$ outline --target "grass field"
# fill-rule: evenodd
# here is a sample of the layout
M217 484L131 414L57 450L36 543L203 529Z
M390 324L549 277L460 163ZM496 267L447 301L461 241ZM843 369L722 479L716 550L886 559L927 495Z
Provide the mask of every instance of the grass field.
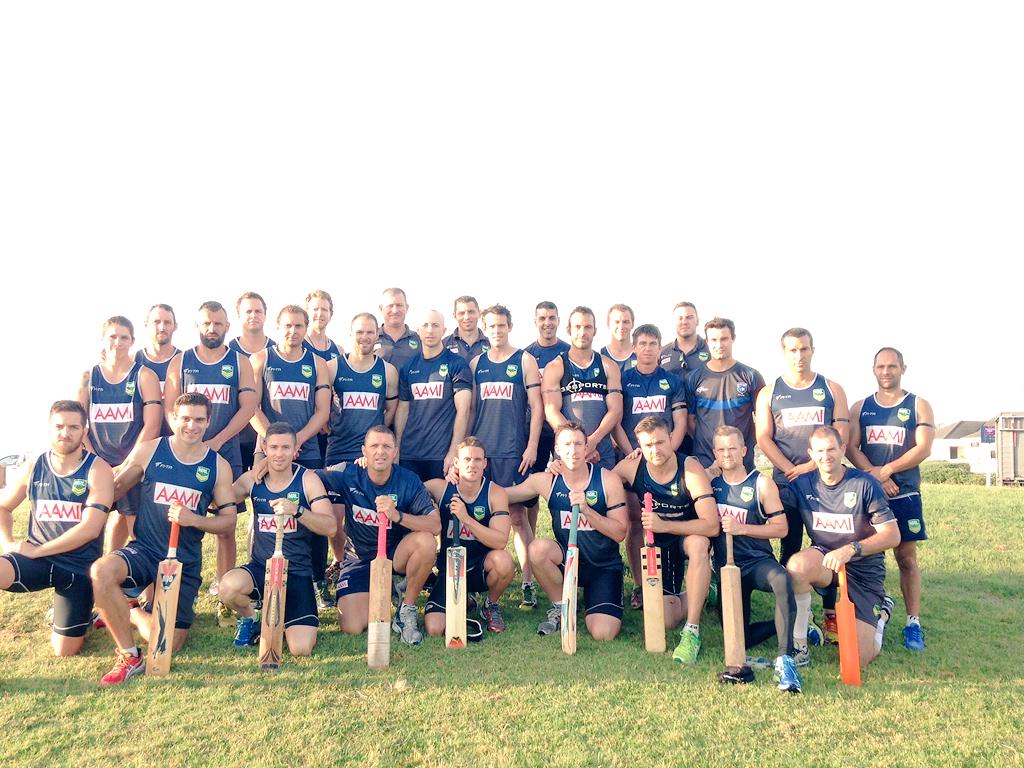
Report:
M517 591L504 599L510 630L461 651L446 651L436 638L413 650L394 641L391 668L373 673L365 665L365 637L342 637L333 618L326 619L314 657L299 662L286 655L280 674L259 673L254 652L231 649L231 631L216 627L213 598L203 594L196 624L168 679L138 678L115 690L101 690L96 682L112 663L112 642L106 632L91 632L81 657L52 659L44 618L50 596L0 594L0 753L3 767L48 765L445 766L524 765L573 766L789 765L808 766L1024 766L1024 491L928 485L924 491L930 542L921 547L927 652L914 655L901 648L903 613L896 567L890 555L887 589L898 601L882 657L867 670L861 690L840 685L836 648L813 649L802 696L781 694L765 670L751 686L721 688L714 679L724 664L717 613L704 616L702 653L697 667L684 670L666 655L643 652L641 612L627 611L623 632L615 642L597 644L581 633L576 657L562 655L557 637L538 637L534 629L548 603L531 613L519 613ZM770 616L770 603L755 601L755 616ZM774 640L758 652L775 655ZM207 542L207 575L214 562ZM26 512L16 515L22 531Z

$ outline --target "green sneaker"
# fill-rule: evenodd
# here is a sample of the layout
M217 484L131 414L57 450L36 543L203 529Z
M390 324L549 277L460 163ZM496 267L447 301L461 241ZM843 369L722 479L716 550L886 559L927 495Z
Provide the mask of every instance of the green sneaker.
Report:
M522 585L522 599L519 608L522 610L532 610L537 607L537 602L536 588L532 582L524 582Z
M673 653L672 659L685 665L691 665L695 663L701 647L701 640L698 634L688 629L684 629L680 634L680 641Z
M717 574L712 570L711 578L705 602L705 605L708 610L716 609L718 602L718 596L719 590Z

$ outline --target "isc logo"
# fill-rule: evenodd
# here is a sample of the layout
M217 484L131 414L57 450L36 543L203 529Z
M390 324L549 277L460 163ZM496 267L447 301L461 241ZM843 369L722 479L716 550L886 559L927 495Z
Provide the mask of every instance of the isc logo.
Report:
M187 386L187 391L200 393L207 397L213 404L229 404L231 389L229 385L223 384L200 384L192 383Z
M178 504L194 512L198 509L201 491L161 482L157 482L154 487L154 503L162 505Z
M721 519L727 516L732 517L742 524L746 524L746 520L748 511L746 509L733 506L727 504L719 503L718 506L719 517Z
M480 385L480 398L484 400L492 399L513 400L515 385L511 382L497 383L489 382L485 382Z
M825 407L802 407L786 408L781 410L782 423L783 427L789 428L793 428L805 426L817 426L824 425L825 421Z
M309 399L310 391L310 383L299 382L273 381L268 387L269 395L271 399L280 400L296 400L305 401Z
M906 437L906 427L888 426L876 426L866 427L866 444L878 444L900 446L904 446Z
M444 382L427 382L429 383L411 384L412 395L415 400L432 399L442 399L444 395Z
M651 396L634 398L632 402L632 414L639 414L662 413L666 412L666 396L662 395L653 395Z
M341 401L341 405L342 409L372 410L375 411L378 409L380 396L378 393L364 392L346 392Z
M66 522L77 523L81 521L81 503L58 500L36 499L35 517L38 522Z
M816 531L841 533L854 534L853 519L851 515L837 514L821 512L814 512L812 518L812 529Z
M131 403L124 404L90 404L90 418L95 423L128 423L133 421L134 411L133 407Z

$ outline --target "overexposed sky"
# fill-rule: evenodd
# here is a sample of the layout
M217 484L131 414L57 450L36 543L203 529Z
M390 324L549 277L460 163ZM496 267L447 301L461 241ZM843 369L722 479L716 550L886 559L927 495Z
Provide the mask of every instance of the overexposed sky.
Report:
M193 308L209 297L231 304L242 290L258 290L275 310L319 287L334 294L338 320L331 329L343 344L349 316L376 307L381 286L406 287L414 313L466 293L513 308L515 344L532 341L532 306L540 299L604 309L622 300L671 337L671 306L682 299L696 302L702 321L721 313L738 323L737 356L772 379L782 371L777 336L790 325L808 326L816 337L815 368L844 385L852 402L873 390L871 355L881 345L896 345L908 356L907 387L932 400L938 421L986 418L1001 410L1024 410L1024 358L1019 351L1024 245L1023 11L1019 4L625 3L179 3L161 6L127 3L5 4L0 10L0 330L7 336L0 396L5 406L0 453L41 447L49 402L74 395L78 373L97 360L101 321L114 313L142 322L148 305L163 300L179 310L178 346L194 344Z

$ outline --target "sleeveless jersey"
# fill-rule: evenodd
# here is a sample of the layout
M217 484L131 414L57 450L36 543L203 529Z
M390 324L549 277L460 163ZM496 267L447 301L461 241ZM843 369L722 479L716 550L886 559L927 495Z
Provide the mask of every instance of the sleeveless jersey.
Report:
M693 350L688 353L684 353L677 347L678 339L662 347L659 359L659 365L667 371L676 373L677 375L684 376L686 372L703 367L710 358L710 353L705 340L697 335L697 342Z
M450 505L453 496L457 495L457 486L448 483L439 505L441 520L442 539L439 555L439 561L445 557L447 548L452 546L454 525L460 524L460 544L466 548L467 561L471 568L482 562L490 549L474 538L468 527L460 523L450 512ZM474 520L484 526L489 526L493 514L489 502L490 480L484 478L480 490L474 500L462 498Z
M286 422L297 432L304 428L311 419L315 411L316 368L315 357L312 352L305 350L299 360L294 362L286 360L280 355L276 347L268 348L266 364L263 371L262 392L262 410L271 422L280 420ZM317 436L313 435L303 443L296 458L300 461L319 461L320 457Z
M474 420L470 432L483 442L488 458L517 458L522 456L529 438L529 410L525 378L522 364L523 350L516 350L503 362L493 362L487 352L479 357L474 375Z
M158 379L162 398L164 391L167 375L167 371L170 363L182 352L175 347L170 358L162 362L157 362L150 359L145 349L138 350L136 354L136 360L146 367L153 371ZM172 431L168 422L166 419L162 419L160 436L170 436Z
M636 367L637 361L635 352L631 352L625 359L618 359L610 352L608 347L606 346L600 349L600 354L604 355L608 357L619 366L620 370L624 373L629 370Z
M366 433L373 426L384 424L387 385L385 361L377 356L372 366L365 372L358 372L353 369L344 355L337 359L337 369L332 386L334 406L331 414L330 433L328 438L325 465L330 465L359 457Z
M280 491L271 491L266 484L266 476L262 482L254 484L250 492L253 510L253 535L252 562L262 567L273 556L276 538L277 522L271 504L274 499L283 498L295 501L303 512L309 512L309 503L303 489L303 475L308 470L296 464L292 464L293 475L288 484ZM305 575L310 580L312 575L311 547L312 532L293 517L285 519L282 547L284 555L289 562L289 576Z
M578 524L578 543L581 561L586 568L622 570L622 564L618 543L592 528L586 521L585 517L581 512ZM556 476L553 481L549 495L548 504L551 515L553 532L563 550L567 549L571 522L571 504L569 500L569 490L563 476ZM586 489L587 505L602 516L607 516L607 505L602 478L602 470L594 465L589 465L590 475Z
M247 358L251 357L252 354L244 349L240 342L240 337L236 337L230 341L228 345L230 349L243 355ZM272 339L267 338L264 349L271 349L276 345Z
M443 348L441 353L427 360L418 354L400 371L399 392L400 400L409 402L408 418L402 438L401 458L414 460L440 460L447 454L451 441L455 418L454 393L471 389L472 383L469 367L461 357Z
M172 450L169 438L160 438L141 480L140 502L134 530L135 537L139 543L162 555L167 549L171 525L167 518L168 507L175 502L201 516L207 515L217 478L217 453L209 449L199 461L187 464L179 460ZM185 565L202 564L202 531L194 527L181 527L179 541L178 558Z
M77 468L65 475L58 475L50 464L50 452L42 453L35 462L28 490L31 512L27 540L32 544L41 545L57 538L81 522L89 493L88 474L97 455L83 450L83 458ZM92 563L101 556L104 536L102 528L97 537L73 550L50 556L51 560L72 573L87 576Z
M651 477L646 459L641 456L631 488L643 503L644 494L648 492L652 493L652 510L662 519L671 522L683 522L697 519L694 501L685 484L685 455L676 453L677 468L673 477L666 483L659 483ZM681 538L678 534L662 533L655 533L655 543L662 547L674 545Z
M638 368L633 367L624 371L622 375L623 405L623 415L621 423L632 448L638 448L638 442L634 431L637 424L647 416L661 416L668 423L670 431L673 426L673 412L687 403L682 381L677 375L670 373L659 367L650 373L641 373Z
M96 453L114 468L120 465L131 451L143 427L141 388L137 382L142 364L136 360L127 374L120 382L112 383L107 381L99 365L93 367L90 374L89 431L90 441Z
M715 462L713 446L714 431L721 425L735 426L742 432L747 450L743 460L744 466L750 472L754 467L754 448L756 444L754 413L757 394L765 383L760 373L752 368L738 362L726 371L717 372L701 366L687 373L685 381L689 413L697 418L693 440L693 453L706 468Z
M567 418L581 421L588 436L596 429L608 411L606 399L608 394L607 376L600 355L594 353L590 363L586 366L578 366L571 360L567 351L561 355L564 370L560 385L562 396L562 414ZM605 436L598 445L601 463L609 468L614 465L614 453L610 436Z
M337 345L333 340L329 340L328 348L323 350L317 348L305 337L302 343L303 349L308 350L328 363L332 360L341 358L342 356Z
M543 375L545 367L554 359L570 349L570 345L557 338L555 344L548 346L542 346L538 341L531 344L524 350L534 357L537 362L540 375L541 387L543 392ZM542 423L541 440L553 441L553 430L545 418Z
M900 457L916 445L917 414L916 409L916 395L907 392L901 402L889 407L880 405L873 395L864 400L859 416L861 435L861 449L873 466L879 467ZM891 478L899 488L897 497L908 496L920 493L921 474L919 466L892 474Z
M818 426L831 426L833 421L834 398L824 376L817 373L812 383L805 388L797 389L789 386L781 376L775 381L771 401L771 407L775 428L774 441L785 457L794 464L800 464L810 460L807 453L810 436Z
M239 433L237 437L239 444L243 443L250 445L256 442L257 434L251 425L247 424ZM231 350L244 355L247 359L251 357L251 353L245 350L240 343L240 337L236 337L230 341L228 345ZM274 345L273 339L267 338L266 343L264 348L271 349Z
M216 362L208 364L199 359L195 349L185 350L181 363L181 383L183 392L198 392L206 396L211 402L211 413L204 439L212 438L221 432L238 412L239 376L237 353L226 347L223 354ZM219 452L234 469L241 469L241 456L237 434L223 444Z
M758 481L760 474L757 470L752 470L743 480L735 484L730 484L720 475L712 479L711 486L718 507L719 519L732 515L739 523L749 525L764 525L766 520L759 496ZM766 556L773 557L773 551L769 540L742 536L733 536L734 561L739 566L756 561ZM725 562L726 552L726 538L724 534L717 536L715 544L716 553L720 553L720 562Z

